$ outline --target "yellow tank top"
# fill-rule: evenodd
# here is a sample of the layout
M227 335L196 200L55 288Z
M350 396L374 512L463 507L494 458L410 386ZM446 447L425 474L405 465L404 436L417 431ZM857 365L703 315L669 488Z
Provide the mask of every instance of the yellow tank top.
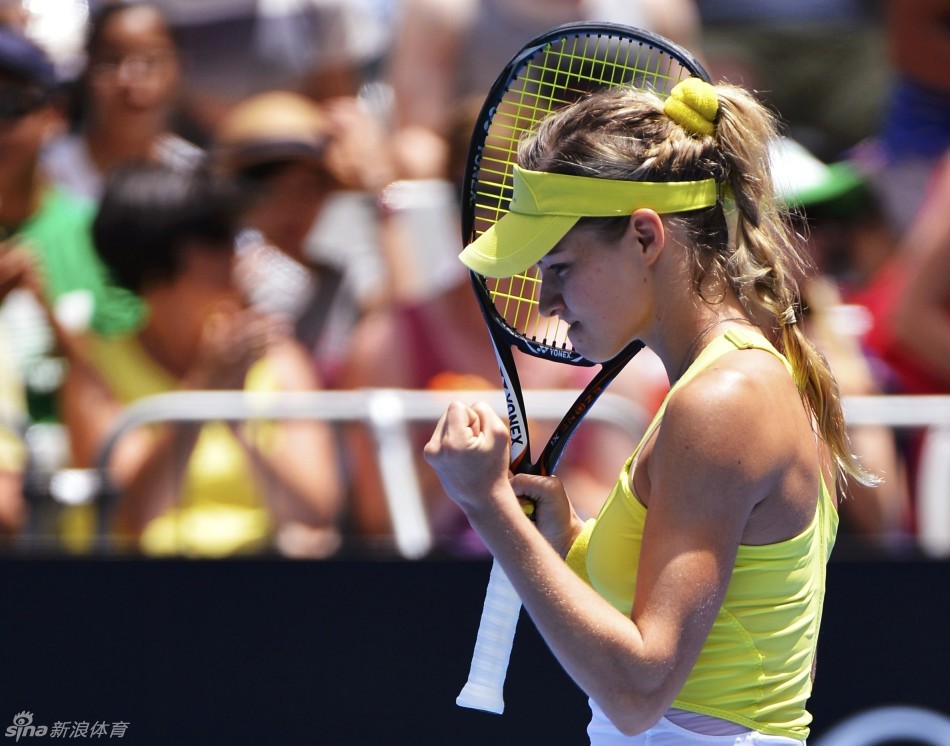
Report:
M143 552L155 555L180 554L215 557L262 549L269 543L273 527L264 499L245 451L226 423L211 422L203 426L188 464L177 506L149 523L142 535L140 542ZM133 336L112 338L96 337L89 343L92 361L119 401L126 404L149 395L177 390L175 383L165 371L154 363ZM277 385L266 363L259 362L251 370L245 383L246 391L274 391ZM249 426L248 432L261 450L274 449L274 426L258 425Z
M811 676L825 589L825 568L836 534L838 519L831 495L822 477L815 515L810 525L796 537L772 545L739 545L732 577L719 612L694 667L673 706L682 709L722 718L767 734L802 739L807 738L811 716L804 707L811 692ZM661 420L671 393L720 356L732 350L754 348L766 350L780 358L792 373L789 363L763 338L731 330L709 344L667 396L641 442L624 467L618 481L596 520L589 522L572 551L571 564L587 574L590 584L616 608L629 617L633 607L639 555L647 510L631 489L631 469L640 450Z

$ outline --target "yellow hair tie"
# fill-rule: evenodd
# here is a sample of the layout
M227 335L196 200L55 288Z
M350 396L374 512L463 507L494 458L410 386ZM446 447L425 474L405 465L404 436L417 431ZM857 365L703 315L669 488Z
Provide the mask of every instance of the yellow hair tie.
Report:
M664 104L664 112L674 121L693 134L712 136L715 131L715 119L719 109L718 96L714 86L698 77L691 77L683 80L674 87Z

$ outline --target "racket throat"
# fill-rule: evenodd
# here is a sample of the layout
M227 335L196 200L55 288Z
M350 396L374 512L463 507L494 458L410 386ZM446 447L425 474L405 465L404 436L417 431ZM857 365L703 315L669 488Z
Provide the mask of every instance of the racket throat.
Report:
M504 389L509 425L509 430L513 460L516 453L519 457L527 450L527 432L522 409L519 409L518 397L512 389L505 383Z
M496 347L496 353L503 390L509 426L510 444L510 461L513 470L517 471L516 467L529 455L529 444L526 418L524 414L525 409L518 376L512 360L505 361Z

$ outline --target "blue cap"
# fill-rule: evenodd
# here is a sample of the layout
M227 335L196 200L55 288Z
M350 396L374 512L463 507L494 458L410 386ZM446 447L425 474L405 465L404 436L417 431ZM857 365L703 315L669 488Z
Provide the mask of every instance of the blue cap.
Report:
M0 25L0 74L12 75L29 84L35 85L45 90L51 90L56 86L57 80L54 66L44 51L36 44L9 26Z

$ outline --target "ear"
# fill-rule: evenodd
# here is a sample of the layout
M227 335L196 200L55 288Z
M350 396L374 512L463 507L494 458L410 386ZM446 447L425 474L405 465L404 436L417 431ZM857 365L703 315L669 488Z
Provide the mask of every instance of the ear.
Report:
M665 228L661 218L655 211L645 208L635 210L631 215L629 233L648 267L657 260L665 246L666 239Z

